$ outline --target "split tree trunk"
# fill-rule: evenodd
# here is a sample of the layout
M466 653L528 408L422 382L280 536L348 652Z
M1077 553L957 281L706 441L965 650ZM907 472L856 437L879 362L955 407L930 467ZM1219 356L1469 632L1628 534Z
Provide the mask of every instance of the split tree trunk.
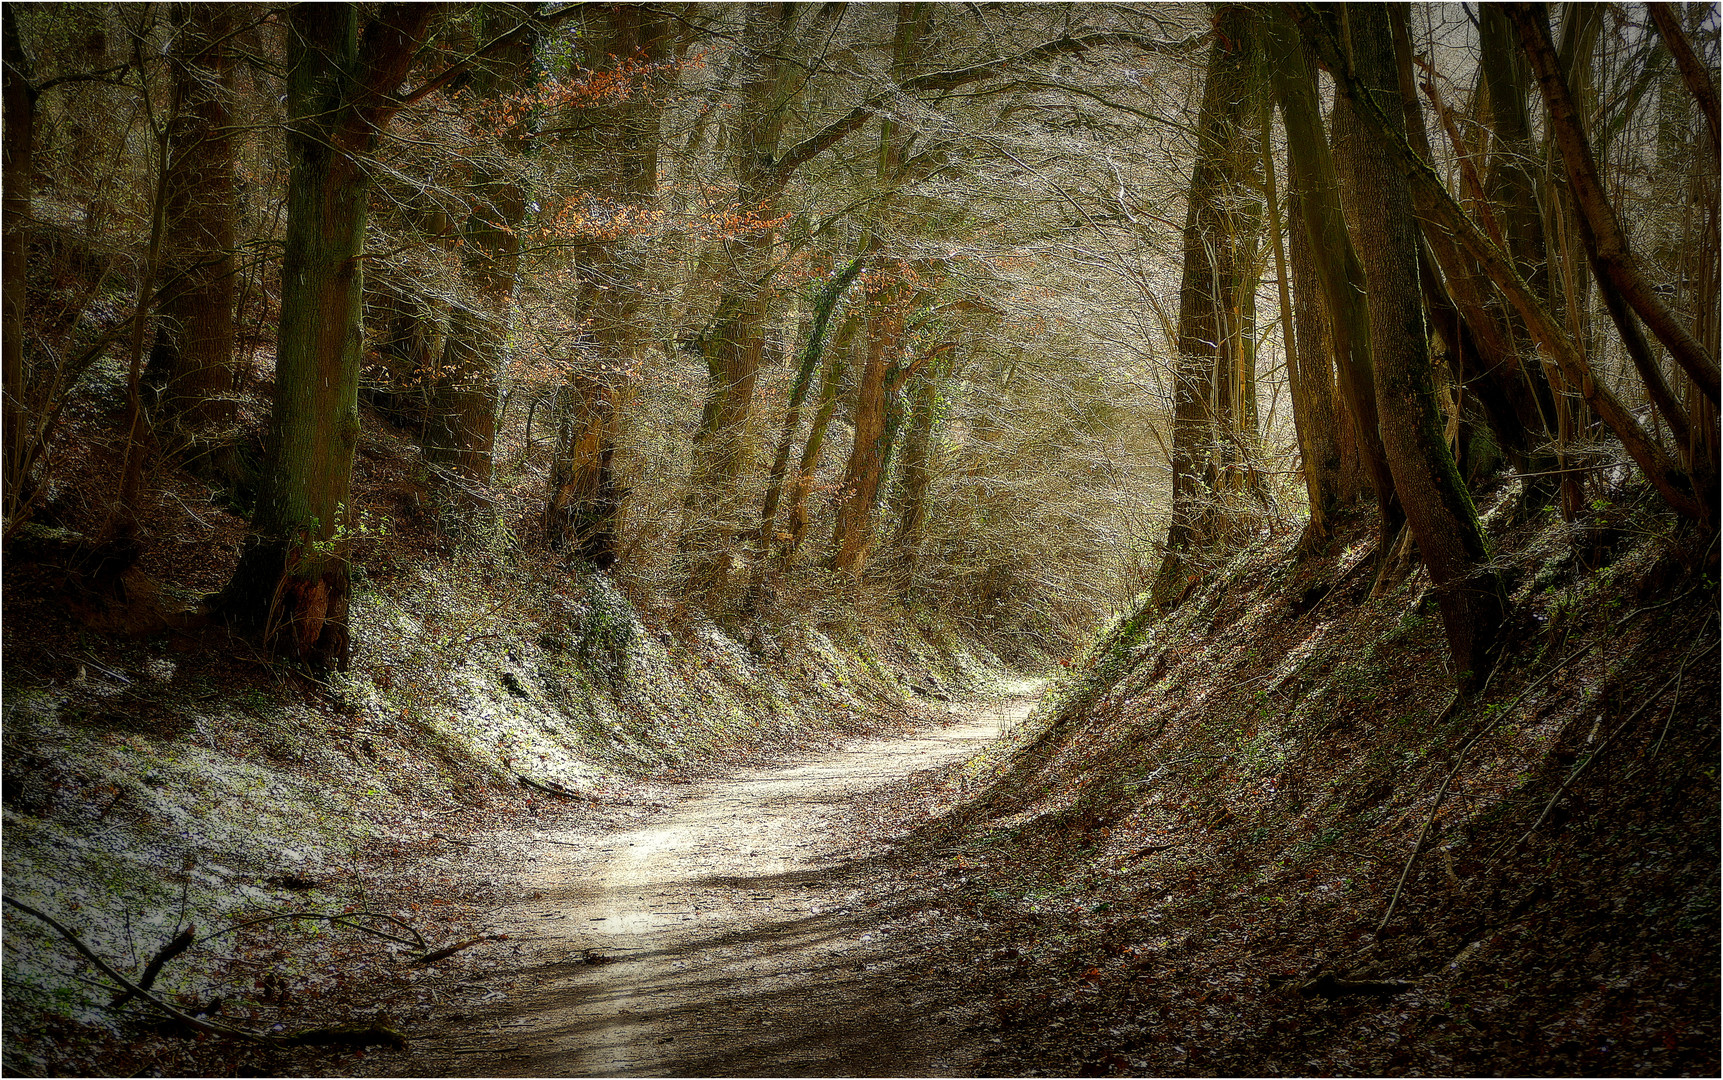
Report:
M807 504L821 462L826 436L837 405L838 392L849 366L849 348L863 321L859 313L853 313L845 322L830 350L821 378L820 396L808 437L794 473L789 482L784 511L785 533L774 570L779 573L793 558L806 538L810 525L810 516Z

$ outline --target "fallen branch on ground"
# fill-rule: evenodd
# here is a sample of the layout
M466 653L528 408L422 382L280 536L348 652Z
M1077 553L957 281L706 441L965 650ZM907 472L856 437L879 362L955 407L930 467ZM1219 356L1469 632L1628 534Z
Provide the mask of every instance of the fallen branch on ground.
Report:
M9 896L0 896L0 900L41 921L65 937L76 950L124 990L154 1007L167 1016L193 1030L211 1034L228 1036L268 1045L279 1045L279 1039L195 1018L179 1010L122 976L85 945L76 933L44 913Z
M557 786L534 780L524 775L517 774L517 779L524 785L536 790L549 794L565 798L579 800L587 798L578 793Z
M244 928L274 921L305 919L316 919L326 921L401 944L413 946L422 952L429 949L429 945L414 927L399 918L381 912L359 911L325 914L301 911L265 916L241 922L206 936L205 944L217 938ZM377 928L352 921L361 918L369 918L381 920L399 926L413 937L409 939L387 933Z
M411 962L415 964L426 965L430 964L490 939L488 935L482 935L473 938L460 941L440 949L435 950L413 958Z
M195 938L195 925L188 925L155 955L146 966L138 982L139 987L145 990L150 988L167 962L190 947ZM112 1000L110 1007L117 1008L123 1005L135 996L131 990L125 990Z

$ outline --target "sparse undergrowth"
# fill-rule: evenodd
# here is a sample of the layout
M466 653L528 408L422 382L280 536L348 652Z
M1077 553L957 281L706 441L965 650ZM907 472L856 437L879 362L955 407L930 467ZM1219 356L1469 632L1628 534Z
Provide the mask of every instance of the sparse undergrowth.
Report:
M988 1007L977 1034L993 1049L972 1065L985 1075L1522 1074L1714 1075L1718 1068L1718 638L1715 552L1643 505L1601 503L1571 525L1546 512L1515 521L1516 491L1502 490L1487 520L1513 600L1511 638L1486 689L1457 699L1427 581L1420 572L1374 600L1369 542L1359 537L1298 560L1284 537L1247 550L1164 619L1128 619L1106 636L992 761L902 786L883 801L904 825L934 815L904 841L927 903L982 916L982 933L930 946L929 969L951 972L951 990Z

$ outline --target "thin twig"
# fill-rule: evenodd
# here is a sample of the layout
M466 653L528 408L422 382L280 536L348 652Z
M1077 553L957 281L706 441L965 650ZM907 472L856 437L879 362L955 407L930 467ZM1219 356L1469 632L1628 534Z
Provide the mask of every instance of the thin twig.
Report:
M1533 690L1557 672L1563 670L1593 647L1594 642L1577 650L1528 685L1503 709L1487 714L1474 731L1462 744L1457 752L1454 765L1444 779L1428 818L1407 860L1385 913L1376 930L1378 936L1387 925L1398 902L1411 869L1437 816L1450 783L1462 766L1466 754L1476 741L1495 726L1501 718L1508 715ZM1441 715L1444 719L1460 700L1457 690ZM1499 665L1492 670L1483 689L1487 690Z
M1674 717L1679 702L1680 692L1680 679L1692 657L1697 650L1712 616L1715 612L1708 612L1693 646L1689 651L1678 670L1676 688L1668 716L1649 760L1654 761L1660 751Z
M414 927L400 919L380 912L356 911L333 914L324 914L309 912L295 912L266 916L244 921L207 935L204 939L205 944L214 939L247 927L275 921L302 919L317 919L331 922L401 944L414 945L422 952L429 948L428 944ZM407 940L371 927L349 921L357 918L374 918L398 925L412 935L412 940Z
M85 945L76 933L44 913L9 896L0 896L0 900L38 919L65 937L76 950L128 993L150 1004L171 1018L195 1030L218 1035L225 1035L268 1045L275 1045L280 1041L270 1037L195 1018L184 1013L122 976Z

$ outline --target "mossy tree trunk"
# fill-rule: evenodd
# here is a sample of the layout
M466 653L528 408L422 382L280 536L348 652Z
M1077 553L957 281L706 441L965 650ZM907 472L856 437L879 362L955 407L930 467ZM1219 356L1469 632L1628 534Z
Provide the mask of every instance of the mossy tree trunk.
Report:
M869 316L866 358L857 384L853 424L853 442L840 491L830 557L832 569L859 575L871 548L874 520L873 509L878 497L888 446L887 399L904 345L903 299L892 294L903 286L894 285L872 301L882 308Z
M806 402L825 351L831 317L845 291L861 271L863 260L857 257L821 287L814 298L814 310L803 351L792 386L777 448L768 477L766 493L762 506L759 552L752 574L745 609L751 612L760 608L771 580L781 568L783 555L791 535L780 530L780 514L795 437L799 430ZM835 385L831 397L835 404Z
M358 436L357 391L361 341L362 255L370 183L365 159L399 104L395 97L433 15L433 4L385 4L360 33L357 4L299 4L288 13L287 146L290 162L275 389L259 501L234 574L216 605L234 626L260 635L268 647L319 665L334 660L344 667L349 653L350 479Z
M821 375L820 394L808 436L784 497L784 531L775 559L774 572L778 572L789 563L805 540L810 526L810 516L807 504L823 454L826 437L838 403L838 393L849 366L849 349L864 320L859 312L854 312L845 321L830 349Z

